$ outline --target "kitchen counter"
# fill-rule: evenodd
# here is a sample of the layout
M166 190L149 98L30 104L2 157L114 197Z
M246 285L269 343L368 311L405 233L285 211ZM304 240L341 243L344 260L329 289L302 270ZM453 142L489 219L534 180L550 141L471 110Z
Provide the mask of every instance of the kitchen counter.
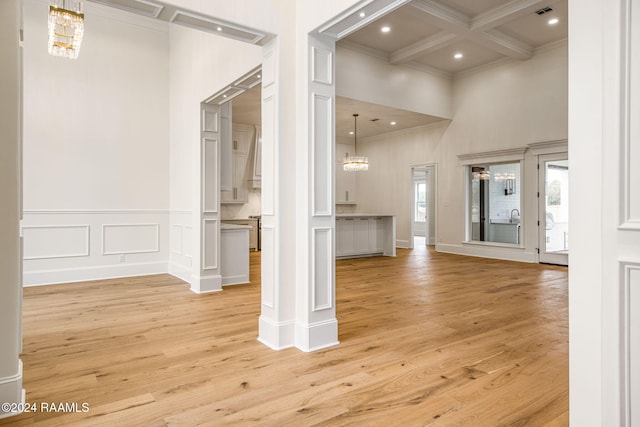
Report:
M259 220L254 218L249 218L245 219L223 219L220 226L231 225L239 225L246 226L250 227L249 236L249 249L258 250L260 249L260 234Z
M395 215L363 213L336 214L336 258L349 258L371 256L396 256L396 219Z

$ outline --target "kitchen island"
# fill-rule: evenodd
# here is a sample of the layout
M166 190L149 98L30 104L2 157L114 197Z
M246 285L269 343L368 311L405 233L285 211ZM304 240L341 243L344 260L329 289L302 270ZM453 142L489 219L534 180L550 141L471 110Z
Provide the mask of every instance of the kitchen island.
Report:
M336 214L336 258L349 258L371 256L396 256L396 220L395 215L374 214L362 213L356 213L352 214Z

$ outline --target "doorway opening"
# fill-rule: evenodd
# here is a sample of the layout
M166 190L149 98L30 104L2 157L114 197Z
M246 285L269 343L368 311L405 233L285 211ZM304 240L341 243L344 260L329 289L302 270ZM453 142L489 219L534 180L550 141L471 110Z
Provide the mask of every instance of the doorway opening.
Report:
M435 243L435 165L417 165L411 167L411 206L410 210L411 214L410 223L411 232L410 247L434 245Z
M539 263L545 263L563 265L568 265L569 243L568 205L569 199L569 174L568 157L566 153L539 156L538 170L539 188L539 197L538 201L539 211Z

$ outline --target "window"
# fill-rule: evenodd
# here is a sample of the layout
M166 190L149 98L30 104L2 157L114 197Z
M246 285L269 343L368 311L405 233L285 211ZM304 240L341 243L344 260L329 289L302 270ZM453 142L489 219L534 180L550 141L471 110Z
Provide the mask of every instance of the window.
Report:
M468 166L469 194L469 231L468 240L472 241L502 243L520 245L522 232L520 223L521 209L521 162L474 164Z

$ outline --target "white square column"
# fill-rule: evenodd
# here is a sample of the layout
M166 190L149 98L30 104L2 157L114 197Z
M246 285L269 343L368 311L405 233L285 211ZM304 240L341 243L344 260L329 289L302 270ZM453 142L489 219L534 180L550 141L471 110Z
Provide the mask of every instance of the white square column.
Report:
M275 350L294 346L304 351L311 351L338 344L338 328L335 313L335 223L334 200L335 134L334 130L335 100L334 63L335 49L333 41L322 41L309 37L306 41L282 35L264 46L262 81L263 180L262 185L262 275L261 312L259 323L259 340ZM309 55L304 63L296 53Z
M0 233L0 320L0 402L17 404L23 402L24 394L22 387L22 364L19 358L21 349L22 265L22 251L19 230L22 209L21 202L21 121L21 50L19 43L21 2L17 0L3 0L0 4L0 37L3 41L0 51L3 61L2 79L0 79L0 93L2 93L0 121L0 171ZM15 413L0 411L0 419L16 414Z

